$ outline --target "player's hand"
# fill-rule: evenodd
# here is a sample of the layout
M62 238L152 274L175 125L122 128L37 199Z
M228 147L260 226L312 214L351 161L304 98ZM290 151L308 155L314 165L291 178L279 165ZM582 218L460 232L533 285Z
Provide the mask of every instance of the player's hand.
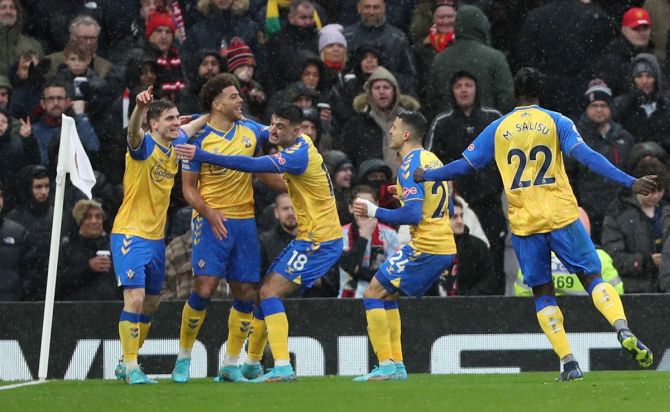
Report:
M180 125L185 125L191 122L192 118L190 115L183 115L179 117Z
M359 233L360 237L370 240L378 221L376 218L369 218L359 216L355 218L359 229Z
M656 182L657 176L655 175L648 175L640 178L636 179L631 188L631 191L636 194L647 195L659 189Z
M183 160L192 160L195 156L196 150L196 146L191 144L179 144L174 146L174 149L178 159Z
M20 123L21 125L19 131L20 136L24 138L27 138L31 136L32 132L31 122L29 116L27 116L25 121L22 119L20 119Z
M95 256L89 260L89 266L92 271L97 272L108 272L111 268L111 259L107 256Z
M139 93L136 97L136 105L141 109L143 109L147 107L153 100L153 96L152 94L153 90L153 86L149 86L147 89Z
M205 216L207 219L211 227L214 234L218 240L222 240L227 237L227 230L224 223L226 220L224 215L219 211L209 208Z
M422 168L418 168L416 169L415 170L413 176L415 182L418 183L425 182L424 175L425 170Z
M375 217L375 214L378 207L371 202L365 199L358 198L354 200L353 208L355 216L364 217Z
M662 254L660 253L654 253L650 255L654 264L657 268L660 266Z

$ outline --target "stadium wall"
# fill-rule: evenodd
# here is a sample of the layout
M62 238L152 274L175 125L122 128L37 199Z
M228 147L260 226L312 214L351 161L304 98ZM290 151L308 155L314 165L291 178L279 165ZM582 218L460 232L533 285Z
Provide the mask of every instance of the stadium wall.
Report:
M558 371L559 363L538 326L532 301L525 298L499 297L468 298L446 298L403 299L400 305L403 324L403 339L405 362L410 373L517 373L521 371ZM290 324L290 349L298 376L354 375L366 372L374 362L374 354L367 340L364 311L361 300L296 299L285 302ZM55 305L49 372L49 378L70 379L114 378L113 372L120 355L117 323L122 304L115 302L62 302ZM615 335L606 322L596 311L588 297L565 297L559 299L573 351L584 370L615 370L636 369L637 365L620 349ZM0 380L29 380L37 377L43 309L42 303L0 303ZM670 370L670 295L630 295L623 298L629 320L636 332L655 353L654 369ZM154 318L151 333L141 352L140 361L150 375L168 377L177 352L182 302L164 302ZM225 349L229 301L211 303L207 318L194 348L191 370L193 377L214 376Z

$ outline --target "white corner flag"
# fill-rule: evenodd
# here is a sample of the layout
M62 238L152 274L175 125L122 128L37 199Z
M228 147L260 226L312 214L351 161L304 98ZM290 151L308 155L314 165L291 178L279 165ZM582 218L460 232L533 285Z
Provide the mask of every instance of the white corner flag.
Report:
M63 114L59 147L56 182L55 198L51 237L47 284L45 300L43 325L38 375L40 380L45 380L47 376L53 314L54 301L57 267L59 255L61 226L62 220L65 183L65 176L69 173L73 185L82 191L88 198L92 198L92 189L96 182L95 176L90 162L78 135L74 119Z

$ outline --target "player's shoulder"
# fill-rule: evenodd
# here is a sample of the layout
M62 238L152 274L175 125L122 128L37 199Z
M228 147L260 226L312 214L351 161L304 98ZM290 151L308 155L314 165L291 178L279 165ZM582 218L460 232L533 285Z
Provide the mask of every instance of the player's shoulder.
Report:
M239 127L245 128L252 132L253 134L257 135L268 128L268 126L255 121L250 119L245 119L241 120L237 120L236 123Z
M422 149L419 154L418 162L418 166L427 169L437 168L442 166L443 164L437 156L432 152L428 150Z
M295 153L301 151L307 151L313 144L311 140L308 135L301 134L292 145L288 146L282 151L288 154Z
M202 143L206 137L208 137L213 131L212 127L208 124L205 124L205 126L196 132L188 141L191 144L195 144L197 145Z

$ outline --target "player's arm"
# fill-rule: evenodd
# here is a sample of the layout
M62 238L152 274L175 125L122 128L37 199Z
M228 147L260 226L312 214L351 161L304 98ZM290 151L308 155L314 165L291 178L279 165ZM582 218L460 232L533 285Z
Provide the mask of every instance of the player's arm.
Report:
M225 218L223 214L217 210L213 209L206 205L198 190L198 186L199 172L191 172L182 169L182 190L185 200L202 216L208 220L216 237L220 240L227 236L227 230L224 224Z
M282 193L288 191L285 181L281 175L276 173L255 173L254 176L259 180L267 187L274 191Z
M365 217L373 217L385 222L396 224L417 225L421 220L423 204L422 199L414 199L410 201L406 201L405 205L400 208L392 210L378 207L368 200L359 198L354 201L354 214Z
M142 122L146 114L148 106L153 100L152 92L153 86L150 87L136 95L136 104L129 120L127 140L129 145L132 149L138 149L144 137L144 132L141 128Z
M181 128L184 132L189 138L196 134L199 130L203 128L209 120L211 115L206 114L202 116L199 116L193 120L187 123L182 125Z
M415 169L414 174L414 179L416 182L433 181L442 181L453 180L454 177L468 175L477 171L465 158L460 158L439 168L426 170L422 168Z

